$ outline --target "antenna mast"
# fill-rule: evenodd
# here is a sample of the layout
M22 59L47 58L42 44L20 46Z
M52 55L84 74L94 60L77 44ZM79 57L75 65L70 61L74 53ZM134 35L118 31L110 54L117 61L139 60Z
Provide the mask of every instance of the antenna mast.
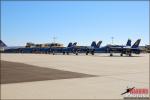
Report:
M54 36L53 39L54 44L55 43L57 38L57 37Z
M114 37L111 37L112 41L112 45L114 42Z

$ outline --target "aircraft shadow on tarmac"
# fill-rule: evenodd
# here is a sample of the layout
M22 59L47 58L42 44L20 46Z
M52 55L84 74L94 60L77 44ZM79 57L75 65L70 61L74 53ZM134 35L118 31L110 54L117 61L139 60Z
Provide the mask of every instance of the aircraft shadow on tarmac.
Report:
M65 79L78 78L95 77L96 77L96 75L92 75L80 73L67 71L60 70L48 68L44 68L31 65L20 63L11 62L5 61L1 61L1 84L15 83L26 82L40 81L49 80L54 80Z

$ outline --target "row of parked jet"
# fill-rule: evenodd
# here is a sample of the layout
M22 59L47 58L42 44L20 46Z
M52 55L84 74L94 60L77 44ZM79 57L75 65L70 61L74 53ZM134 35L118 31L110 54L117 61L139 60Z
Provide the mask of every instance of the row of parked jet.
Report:
M3 52L6 53L48 53L48 54L52 53L54 55L57 53L62 53L63 55L67 54L68 55L71 53L78 55L80 53L85 53L87 55L89 54L94 55L96 53L109 53L111 57L115 53L120 53L120 57L121 56L125 55L132 56L132 54L140 54L141 50L139 47L139 46L141 39L139 39L132 45L131 46L131 41L129 38L127 42L126 45L108 45L101 47L102 41L99 41L96 45L96 43L94 40L91 44L91 46L77 46L77 42L73 43L70 42L67 47L55 47L43 48L39 48L35 47L35 48L17 47L9 47L5 46Z

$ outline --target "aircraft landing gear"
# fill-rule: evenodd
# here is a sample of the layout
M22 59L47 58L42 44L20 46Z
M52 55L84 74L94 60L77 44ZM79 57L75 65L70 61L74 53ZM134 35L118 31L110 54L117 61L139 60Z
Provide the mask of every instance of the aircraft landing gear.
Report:
M120 56L123 56L123 53L121 53Z
M113 56L112 52L111 54L110 52L110 56Z
M63 55L65 55L65 52L63 52Z
M76 52L76 55L78 55L78 52Z
M86 54L87 56L89 52L87 50Z
M69 52L67 52L67 55L69 55Z
M86 54L87 55L88 55L87 51Z
M92 51L91 54L94 55L94 51Z
M132 55L130 52L129 54L130 58Z
M78 51L76 51L75 54L78 55Z
M53 55L55 55L55 52L53 50Z

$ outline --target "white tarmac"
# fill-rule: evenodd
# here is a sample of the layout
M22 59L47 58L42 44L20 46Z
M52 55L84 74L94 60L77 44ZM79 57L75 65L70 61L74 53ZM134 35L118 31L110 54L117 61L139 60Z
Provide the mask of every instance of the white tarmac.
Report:
M124 92L125 92L127 87L146 88L150 89L149 88L149 56L148 54L144 54L136 55L138 57L122 57L118 56L114 57L109 57L109 55L107 54L101 54L93 56L89 55L88 56L84 55L58 55L38 54L1 54L1 59L6 61L17 62L44 67L75 72L86 73L84 74L98 75L97 77L77 78L67 79L55 80L51 80L31 82L27 82L7 84L2 84L1 87L1 98L4 99L121 99L125 96L119 95Z

